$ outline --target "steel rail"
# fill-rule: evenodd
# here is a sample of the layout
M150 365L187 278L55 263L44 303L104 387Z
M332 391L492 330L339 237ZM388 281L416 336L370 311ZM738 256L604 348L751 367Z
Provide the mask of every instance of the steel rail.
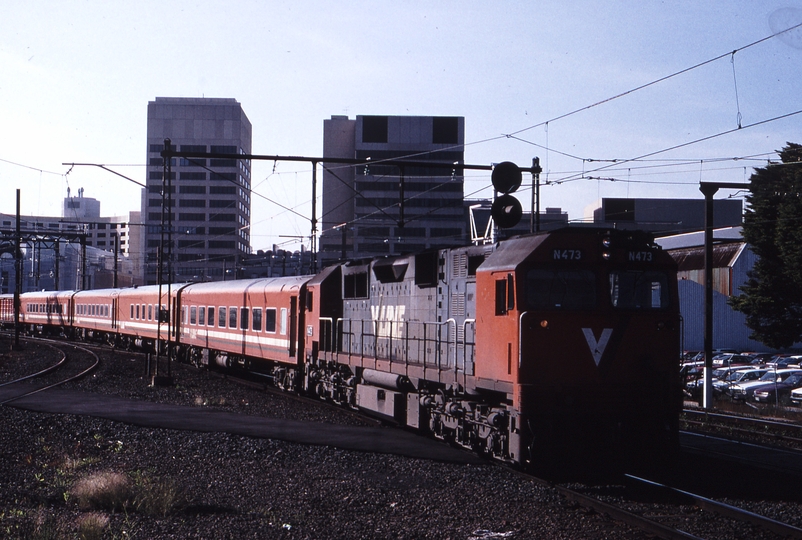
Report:
M699 495L650 480L625 473L625 477L637 482L648 485L673 494L679 495L690 501L696 506L704 510L712 511L726 517L749 523L787 537L802 539L802 529L796 527L738 507L710 499Z
M57 369L66 362L67 356L64 351L54 346L47 343L43 344L61 353L62 357L57 363L36 373L35 373L9 381L0 384L1 387L13 384L47 374Z
M665 540L702 540L701 538L686 532L666 526L617 506L602 501L561 486L552 485L561 495L583 506L609 516L641 530L654 535Z
M81 378L95 370L100 365L100 360L98 355L86 348L75 345L69 344L71 346L87 353L94 357L95 361L90 367L77 374L52 384L32 390L0 402L0 405L5 405L11 402L64 384ZM41 341L47 341L49 340L41 339ZM66 353L64 353L65 359L66 361ZM58 364L63 364L64 360ZM53 369L49 369L49 373Z

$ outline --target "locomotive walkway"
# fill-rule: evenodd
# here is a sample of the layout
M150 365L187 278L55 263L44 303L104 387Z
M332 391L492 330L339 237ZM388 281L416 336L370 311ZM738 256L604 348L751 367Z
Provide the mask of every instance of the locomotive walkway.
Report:
M205 408L157 403L86 392L51 389L12 401L7 406L40 413L84 415L145 427L208 432L221 432L257 438L274 439L297 443L329 446L348 450L390 454L455 463L485 463L481 458L434 440L428 439L394 428L348 426L271 418L211 410ZM0 403L22 393L18 384L0 388Z

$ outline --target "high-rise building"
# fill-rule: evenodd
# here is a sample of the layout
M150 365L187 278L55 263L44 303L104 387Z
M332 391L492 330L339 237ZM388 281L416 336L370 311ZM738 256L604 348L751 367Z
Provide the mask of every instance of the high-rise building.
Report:
M320 248L320 258L323 264L339 259L407 253L433 247L463 245L468 242L468 222L463 202L464 192L462 170L457 166L464 163L464 117L389 116L358 116L353 121L346 116L332 116L330 120L324 120L324 166L322 185L322 222ZM344 158L370 161L368 165L356 166L325 162L325 158ZM413 161L419 164L401 167L397 164L382 163L389 159Z
M250 159L230 159L176 158L171 164L172 202L172 274L175 282L220 280L234 273L242 256L250 253L251 173ZM167 234L162 234L163 176L163 160L160 154L167 138L175 151L218 153L223 154L251 154L252 127L240 104L233 98L158 98L148 103L147 138L148 162L147 187L143 194L142 217L146 225L145 238L145 274L147 284L157 283L159 252L166 254Z

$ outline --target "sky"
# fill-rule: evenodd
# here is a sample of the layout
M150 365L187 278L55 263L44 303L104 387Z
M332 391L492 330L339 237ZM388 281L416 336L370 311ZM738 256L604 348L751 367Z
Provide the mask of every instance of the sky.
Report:
M67 190L100 200L102 216L123 215L140 208L140 186L97 167L63 165L67 163L97 163L139 182L145 183L147 103L158 97L235 97L253 125L253 154L321 157L324 120L336 115L413 115L465 117L465 163L486 165L509 160L527 168L537 156L541 164L541 208L558 207L578 221L604 197L700 198L699 182L747 182L754 167L765 166L787 142L802 142L802 28L769 37L802 22L802 0L539 1L291 1L50 1L5 2L0 19L0 213L15 213L15 190L20 188L22 214L59 216ZM302 241L309 247L310 220L299 215L311 217L311 169L306 163L252 162L252 249L298 249ZM466 170L465 193L468 198L493 197L489 172ZM528 210L532 179L526 178L518 196ZM717 197L743 197L743 192L722 189Z

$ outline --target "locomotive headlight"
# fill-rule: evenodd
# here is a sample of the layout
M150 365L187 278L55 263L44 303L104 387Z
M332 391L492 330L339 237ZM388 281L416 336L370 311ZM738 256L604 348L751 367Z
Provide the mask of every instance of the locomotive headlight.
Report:
M546 329L548 328L549 322L546 320L542 320L540 323L541 328Z
M611 240L609 237L605 237L602 241L602 245L606 248L610 248L611 246Z
M605 260L610 260L611 256L610 252L606 251L602 252L602 258Z

